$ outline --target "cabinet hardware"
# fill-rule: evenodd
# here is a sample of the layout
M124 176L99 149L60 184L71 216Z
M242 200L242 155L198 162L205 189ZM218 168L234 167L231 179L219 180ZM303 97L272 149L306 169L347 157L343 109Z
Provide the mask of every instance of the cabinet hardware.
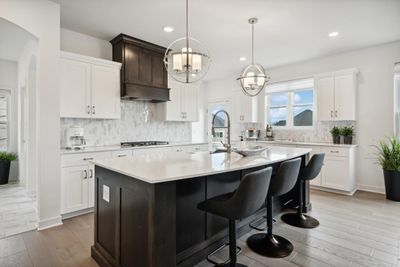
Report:
M93 178L93 171L91 168L89 171L89 177L90 179Z
M335 150L336 151L331 150L330 152L333 153L339 153L339 151Z
M83 179L87 179L88 177L88 175L87 170L84 170L84 174Z
M95 158L91 157L89 158L83 158L83 160L88 161L89 160L93 160Z
M128 155L121 154L116 157L126 157Z
M338 117L338 111L336 109L335 113L335 117Z
M87 107L87 114L90 114L91 113L90 106L89 104Z
M176 152L182 152L184 150L182 149L177 149Z
M331 119L333 116L333 111L331 109Z
M95 106L92 106L92 114L95 114Z

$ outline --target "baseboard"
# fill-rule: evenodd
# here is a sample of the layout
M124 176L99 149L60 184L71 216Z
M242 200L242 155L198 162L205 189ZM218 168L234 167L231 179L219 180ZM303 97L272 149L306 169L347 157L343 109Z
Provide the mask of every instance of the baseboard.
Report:
M68 219L74 217L94 212L94 208L88 208L86 209L85 209L77 211L64 214L60 215L62 216L62 220Z
M57 217L47 218L49 219L40 220L38 223L38 229L39 231L42 230L58 226L63 224L61 218L61 216L55 216Z
M382 187L371 186L365 185L358 185L358 190L370 192L374 193L385 194L385 189Z
M318 186L312 185L310 185L310 188L313 189L327 192L339 194L350 196L351 196L358 190L357 188L351 191L347 191L332 189Z

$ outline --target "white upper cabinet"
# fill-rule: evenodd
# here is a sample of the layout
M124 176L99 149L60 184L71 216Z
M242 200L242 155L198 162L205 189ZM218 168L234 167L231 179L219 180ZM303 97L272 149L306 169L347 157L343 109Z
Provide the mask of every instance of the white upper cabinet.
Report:
M200 89L200 84L198 83L186 84L180 83L170 78L168 80L168 86L170 89L170 101L165 102L157 104L158 112L158 116L160 120L171 121L184 121L191 122L198 121L199 114L198 99L198 92Z
M61 52L61 63L62 67L61 72L60 107L60 116L71 118L89 118L116 119L120 118L120 74L121 64L116 62L89 57L66 52Z
M241 123L258 123L257 109L258 105L257 104L257 97L250 97L243 94L243 92L238 90L233 92L233 111L234 121Z
M315 86L317 94L317 111L318 120L356 120L356 100L357 84L356 80L357 70L353 69L346 70L323 74L320 74L315 77Z

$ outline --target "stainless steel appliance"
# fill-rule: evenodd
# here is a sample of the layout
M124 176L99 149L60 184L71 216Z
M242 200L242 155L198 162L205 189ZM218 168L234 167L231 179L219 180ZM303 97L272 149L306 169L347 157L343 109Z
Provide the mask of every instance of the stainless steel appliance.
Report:
M170 143L166 141L136 141L134 142L122 142L120 143L121 147L134 147L149 146L166 145L167 145Z
M260 135L260 130L250 129L248 129L243 132L244 139L249 140L255 140L259 139Z
M67 129L67 135L66 148L69 149L80 150L84 149L86 145L86 141L84 135L84 130L82 127L78 126L72 126Z

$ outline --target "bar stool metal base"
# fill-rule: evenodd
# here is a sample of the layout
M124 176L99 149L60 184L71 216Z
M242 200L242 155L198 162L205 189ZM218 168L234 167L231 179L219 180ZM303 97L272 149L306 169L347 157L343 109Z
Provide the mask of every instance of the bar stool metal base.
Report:
M216 266L229 266L230 262L230 258L229 258L223 262L218 262L211 259L211 257L218 253L220 251L227 247L229 247L229 243L226 243L219 247L215 250L209 254L207 255L206 260L211 263L215 265ZM238 245L236 248L236 255L239 255L242 251L242 250Z
M294 248L291 242L284 238L280 236L276 235L272 235L270 236L261 232L260 234L255 234L251 236L247 239L247 244L251 250L261 255L268 257L277 258L281 258L289 256L292 252Z
M294 213L288 213L281 216L282 221L289 225L301 228L306 228L308 229L315 228L319 225L319 221L316 219L310 216L304 214Z

